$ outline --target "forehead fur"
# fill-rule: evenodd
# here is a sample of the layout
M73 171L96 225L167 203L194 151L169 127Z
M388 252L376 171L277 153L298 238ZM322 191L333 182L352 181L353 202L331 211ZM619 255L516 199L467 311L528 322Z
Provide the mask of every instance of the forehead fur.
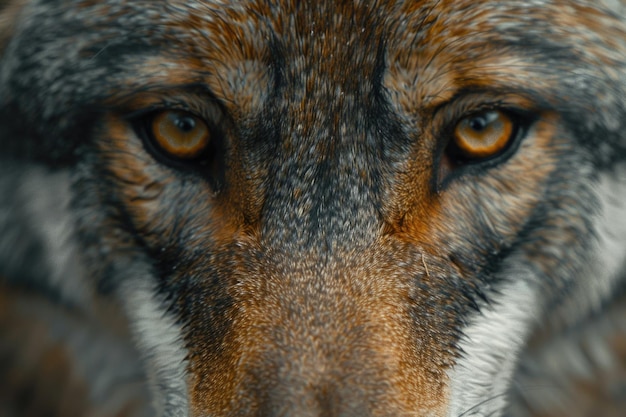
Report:
M370 80L375 77L376 59L381 62L389 95L411 107L433 106L464 89L481 87L531 90L552 106L583 107L601 114L602 127L616 133L620 127L622 104L616 101L622 91L626 43L619 16L591 2L557 0L478 2L473 1L365 2L295 2L243 1L239 2L127 1L101 2L84 1L67 2L41 1L20 8L11 6L6 9L21 17L13 29L20 41L8 42L0 69L0 85L5 93L4 102L17 103L29 118L49 120L57 129L71 123L68 115L57 114L57 109L75 108L101 101L122 85L140 90L158 85L203 83L212 93L242 116L248 111L258 111L279 77L293 75L293 81L302 83L305 92L307 71L334 81L350 94L350 80ZM606 68L601 80L596 76L596 66ZM48 69L43 75L36 69L43 65ZM32 97L24 103L20 97ZM352 86L368 85L363 81Z
M544 300L570 285L594 256L594 225L586 217L595 212L594 165L605 167L626 155L626 38L624 18L615 2L564 0L279 1L15 0L5 4L0 29L0 157L34 157L48 165L81 164L70 172L78 242L88 278L125 299L161 388L184 405L188 398L198 412L251 414L256 409L280 415L310 409L309 400L323 409L350 397L344 413L390 415L443 414L451 395L448 372L466 352L461 344L471 318L483 320L472 333L488 336L468 348L480 359L458 381L461 392L480 399L497 397L501 359L512 360L533 312L526 308L545 285ZM499 109L520 119L510 146L497 157L457 169L444 152L459 119ZM209 157L181 165L155 150L149 134L141 135L156 112L174 108L199 115L215 135ZM511 295L492 316L480 314L501 287ZM307 384L312 381L320 398L308 398Z

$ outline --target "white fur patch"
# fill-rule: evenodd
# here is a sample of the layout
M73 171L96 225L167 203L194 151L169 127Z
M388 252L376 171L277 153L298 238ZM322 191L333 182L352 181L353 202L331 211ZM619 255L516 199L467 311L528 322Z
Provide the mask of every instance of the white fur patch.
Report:
M484 306L480 315L476 316L464 332L464 336L459 345L465 355L449 373L450 387L449 417L468 416L496 416L498 410L502 409L506 403L506 394L510 380L514 371L518 354L535 319L532 306L535 302L536 295L530 284L532 277L531 272L523 269L509 269L506 273L511 282L502 288L496 301L490 306Z
M152 283L153 277L149 276L135 276L132 281L123 285L122 292L126 310L131 320L134 332L138 339L137 343L143 355L152 392L153 404L156 417L185 417L189 415L186 363L186 351L182 338L182 330L173 317L167 313L165 303L159 300Z
M70 209L71 198L70 181L70 176L66 171L52 172L41 169L33 168L24 175L18 190L23 200L27 202L24 207L25 214L29 219L44 246L45 258L50 274L46 277L51 286L59 291L64 300L70 304L88 309L87 303L92 299L93 291L91 283L84 279L84 272L79 260L77 246L75 239L75 215Z
M540 297L532 283L535 278L531 270L523 266L524 261L511 259L503 274L510 281L500 292L492 306L484 306L483 311L473 319L464 331L464 336L459 346L465 355L449 373L450 383L450 400L449 417L468 416L497 416L507 401L506 395L520 352L537 317L541 312L538 301ZM574 322L594 309L599 308L610 296L620 278L624 277L626 262L626 165L621 165L613 171L601 175L595 187L600 210L595 216L595 228L597 241L594 247L594 255L585 269L578 274L576 290L564 304L563 310L567 316L567 321Z

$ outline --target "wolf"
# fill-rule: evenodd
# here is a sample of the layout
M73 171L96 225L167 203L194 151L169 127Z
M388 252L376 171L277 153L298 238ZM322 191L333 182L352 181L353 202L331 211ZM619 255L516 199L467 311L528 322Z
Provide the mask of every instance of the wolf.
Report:
M412 1L312 0L4 0L0 8L0 414L12 416L176 416L405 417L624 415L626 398L626 3L606 0L416 0Z

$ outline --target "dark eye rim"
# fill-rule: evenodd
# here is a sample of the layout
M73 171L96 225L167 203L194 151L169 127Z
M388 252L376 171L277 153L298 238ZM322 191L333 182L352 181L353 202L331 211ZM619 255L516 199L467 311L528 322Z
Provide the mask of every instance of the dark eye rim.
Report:
M469 111L456 118L440 131L438 137L445 138L439 144L435 153L434 176L434 186L437 191L445 189L450 183L463 176L472 175L480 175L488 170L505 162L517 152L523 140L532 126L540 117L539 112L509 107L490 106ZM461 120L474 115L495 110L500 111L511 119L513 127L509 140L502 150L484 158L463 157L462 153L454 143L454 129ZM445 170L441 169L444 163L452 164Z
M177 106L169 107L158 107L137 111L127 116L126 119L142 144L145 151L158 165L171 169L175 175L196 177L206 182L216 194L224 189L226 181L226 157L227 151L226 136L222 128L207 118L201 116L197 113ZM151 124L157 114L169 110L184 111L201 119L206 123L211 135L208 145L200 154L193 158L178 158L165 151L157 143L151 132Z
M141 140L146 151L159 162L177 169L188 170L188 169L203 170L209 169L217 151L219 145L217 142L221 140L221 132L217 127L205 118L193 112L177 108L157 108L148 110L132 115L129 119L135 133ZM206 124L211 136L206 147L194 157L178 157L168 152L159 145L158 141L155 137L151 127L156 117L166 111L173 111L187 113L192 116L201 120Z

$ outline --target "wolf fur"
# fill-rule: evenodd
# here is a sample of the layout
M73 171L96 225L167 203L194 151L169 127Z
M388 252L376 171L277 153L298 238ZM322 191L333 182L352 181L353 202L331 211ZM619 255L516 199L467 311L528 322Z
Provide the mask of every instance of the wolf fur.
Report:
M626 8L622 1L544 0L295 1L5 0L0 7L0 415L156 416L621 416L626 408ZM201 160L180 161L157 147L145 128L155 113L174 109L195 115L210 127L211 149ZM452 133L460 120L483 111L498 111L512 118L515 131L504 150L487 158L456 160L450 150Z

